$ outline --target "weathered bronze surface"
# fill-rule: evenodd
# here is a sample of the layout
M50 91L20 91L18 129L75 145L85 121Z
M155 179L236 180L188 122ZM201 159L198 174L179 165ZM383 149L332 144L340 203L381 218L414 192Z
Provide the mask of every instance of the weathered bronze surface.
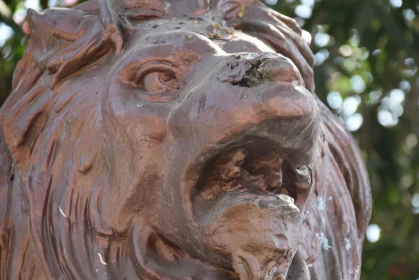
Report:
M359 279L363 238L370 217L371 203L368 176L356 143L338 119L315 97L313 79L313 56L295 21L272 10L255 0L105 0L87 2L72 9L51 9L39 14L30 10L31 37L27 51L15 71L13 92L1 109L0 148L0 279L295 279Z

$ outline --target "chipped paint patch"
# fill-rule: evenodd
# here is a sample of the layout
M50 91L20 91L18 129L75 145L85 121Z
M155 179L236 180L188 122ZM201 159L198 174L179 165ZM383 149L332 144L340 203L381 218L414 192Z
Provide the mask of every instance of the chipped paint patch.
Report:
M345 247L348 252L352 247L351 246L350 239L349 238L345 238Z
M321 234L317 233L315 235L318 240L319 240L321 245L323 249L328 251L331 247L332 248L329 244L329 242L328 240L325 236L323 232L319 233Z
M319 196L318 199L318 207L320 211L324 211L326 208L326 200L322 197Z

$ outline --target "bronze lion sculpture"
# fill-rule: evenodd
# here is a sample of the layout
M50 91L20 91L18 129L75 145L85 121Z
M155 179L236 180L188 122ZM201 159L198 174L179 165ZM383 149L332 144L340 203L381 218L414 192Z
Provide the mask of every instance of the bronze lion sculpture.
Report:
M357 144L338 119L315 96L313 78L313 56L296 21L271 10L257 0L101 0L86 2L71 9L50 9L40 13L28 11L31 37L23 58L17 66L13 80L14 90L1 109L0 150L1 159L0 186L0 279L300 279L359 279L364 233L370 217L371 201L368 177Z

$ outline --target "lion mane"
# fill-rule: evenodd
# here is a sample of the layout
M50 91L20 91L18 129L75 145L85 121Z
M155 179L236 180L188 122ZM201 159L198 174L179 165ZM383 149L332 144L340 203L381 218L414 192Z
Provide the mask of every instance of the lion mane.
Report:
M126 202L134 195L129 192L133 187L160 178L137 178L135 162L142 156L135 153L133 140L122 136L116 144L112 134L125 135L125 132L102 99L107 80L100 74L102 63L112 56L121 54L130 32L130 14L122 13L118 1L89 1L72 9L50 9L41 14L29 10L28 16L31 29L31 38L23 58L17 66L13 79L14 90L0 111L0 167L0 279L96 279L99 272L106 279L117 279L125 271L134 271L137 276L153 279L142 266L136 252L142 248L132 240L133 231L146 229L146 218L144 229L132 228L132 218L149 214L140 206L148 199L153 199L153 193L136 194L137 206ZM359 279L362 245L371 210L371 201L368 178L360 152L354 140L339 119L335 116L318 100L321 113L318 162L322 164L315 168L313 189L307 203L301 240L311 241L301 244L299 249L308 266L312 279ZM275 38L269 37L256 19L243 23L235 22L234 11L240 16L244 5L262 5L256 1L223 1L230 5L224 17L229 24L272 45ZM169 16L154 12L141 17L135 17L136 23ZM278 15L284 24L301 35L301 31L294 20ZM119 1L134 10L149 1ZM303 76L309 89L314 93L311 68ZM84 89L93 82L97 86L93 93ZM304 54L290 58L297 62ZM106 263L118 263L108 267Z

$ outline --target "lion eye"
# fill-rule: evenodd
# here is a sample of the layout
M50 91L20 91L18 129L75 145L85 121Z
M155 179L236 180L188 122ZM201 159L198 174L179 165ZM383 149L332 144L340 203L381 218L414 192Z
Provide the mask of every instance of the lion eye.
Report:
M172 92L178 90L180 87L180 83L173 72L165 71L163 72L152 72L147 74L142 77L137 82L138 84L144 91L152 93L167 92Z
M181 75L177 72L179 72L176 67L169 63L164 61L153 61L140 65L136 64L138 63L133 63L124 69L120 74L121 80L125 81L130 84L134 87L139 89L144 92L149 93L156 93L173 92L178 90L181 86Z

